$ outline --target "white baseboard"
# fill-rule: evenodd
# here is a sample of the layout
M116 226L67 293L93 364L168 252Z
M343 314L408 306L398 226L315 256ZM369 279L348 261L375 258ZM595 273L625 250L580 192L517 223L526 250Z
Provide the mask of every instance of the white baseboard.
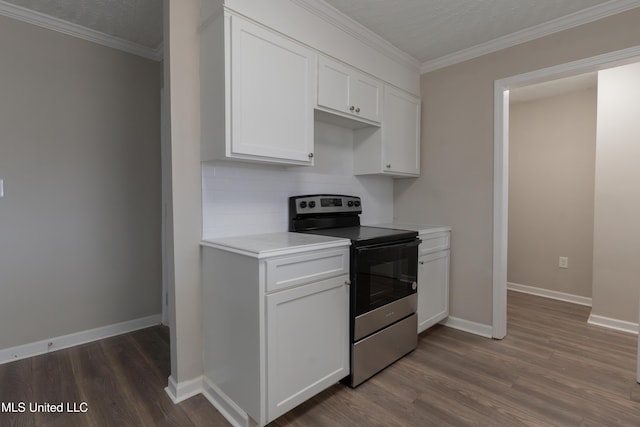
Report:
M591 314L589 317L588 322L590 324L620 331L634 334L638 335L638 323L635 323Z
M541 288L509 282L507 284L507 289L518 292L525 293L537 296L553 299L591 307L592 305L592 298L576 295Z
M161 318L161 314L150 316L119 323L61 336L0 350L0 364L6 363L63 349L94 341L160 324Z
M214 384L212 383L205 377L203 381L203 394L216 409L235 427L249 427L255 425L246 413L239 407L223 392Z
M488 338L493 338L493 330L492 326L449 316L449 317L442 322L441 323L446 326L466 332Z
M181 383L176 382L172 375L168 379L168 385L165 389L165 391L169 396L174 404L179 403L187 399L203 392L203 377L200 376L191 380L181 382Z

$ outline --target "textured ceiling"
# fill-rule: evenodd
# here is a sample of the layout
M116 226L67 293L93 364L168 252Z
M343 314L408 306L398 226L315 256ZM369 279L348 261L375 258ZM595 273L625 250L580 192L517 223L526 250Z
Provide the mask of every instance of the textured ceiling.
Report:
M478 45L500 37L574 13L590 7L606 3L608 0L325 0L331 5L418 60L422 63Z
M594 7L617 3L632 3L640 7L640 0L326 0L327 3L388 41L413 57L422 64L488 43L496 39ZM0 0L54 17L153 49L157 49L162 42L162 0ZM318 0L303 0L310 3ZM266 0L245 0L250 1L270 1Z
M7 2L70 22L153 49L157 48L163 38L162 0L4 0Z

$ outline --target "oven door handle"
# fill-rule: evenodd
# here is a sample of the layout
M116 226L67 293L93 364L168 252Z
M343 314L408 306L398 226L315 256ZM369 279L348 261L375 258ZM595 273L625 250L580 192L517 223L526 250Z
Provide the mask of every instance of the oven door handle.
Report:
M368 246L357 247L356 250L358 253L374 251L393 249L401 249L415 247L419 246L423 242L417 238L410 241L406 241L399 243L390 244L386 243Z

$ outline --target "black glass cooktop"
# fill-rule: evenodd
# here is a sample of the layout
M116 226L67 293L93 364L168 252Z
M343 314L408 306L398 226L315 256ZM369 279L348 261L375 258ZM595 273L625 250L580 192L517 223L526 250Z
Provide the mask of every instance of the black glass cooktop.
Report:
M354 245L358 246L392 242L412 239L417 237L418 233L414 231L393 229L365 226L354 226L350 227L344 227L304 231L308 233L350 239Z

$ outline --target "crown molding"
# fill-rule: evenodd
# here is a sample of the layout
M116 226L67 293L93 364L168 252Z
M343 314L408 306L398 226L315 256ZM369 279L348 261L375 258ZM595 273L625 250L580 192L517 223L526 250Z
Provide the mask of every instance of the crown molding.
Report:
M380 53L412 69L419 70L420 66L420 62L410 55L396 47L361 24L347 16L323 1L311 0L289 0L293 3L303 8L329 23L368 46Z
M578 12L501 37L469 48L422 63L419 70L421 74L426 73L488 54L555 33L585 24L636 8L640 7L640 0L612 0L606 3L590 7Z
M162 44L155 48L151 48L110 35L70 22L0 0L0 14L8 17L55 31L122 51L153 60L158 61L162 60Z

